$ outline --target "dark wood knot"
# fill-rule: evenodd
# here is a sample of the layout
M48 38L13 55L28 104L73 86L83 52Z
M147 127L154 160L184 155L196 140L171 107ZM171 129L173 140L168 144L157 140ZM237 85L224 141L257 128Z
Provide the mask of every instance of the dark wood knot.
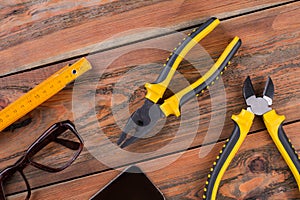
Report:
M254 173L258 173L267 171L267 167L268 165L267 161L263 158L262 157L258 157L254 159L253 159L248 166L251 172Z

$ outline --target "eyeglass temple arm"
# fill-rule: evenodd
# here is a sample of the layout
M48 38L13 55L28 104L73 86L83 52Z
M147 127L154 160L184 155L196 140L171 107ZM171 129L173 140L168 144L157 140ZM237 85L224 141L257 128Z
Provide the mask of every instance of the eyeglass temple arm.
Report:
M3 185L1 182L0 189L0 200L5 200L5 196L4 192Z
M25 200L29 200L31 195L31 189L28 181L22 170L20 171L19 172L23 178L25 182L27 189L27 194Z

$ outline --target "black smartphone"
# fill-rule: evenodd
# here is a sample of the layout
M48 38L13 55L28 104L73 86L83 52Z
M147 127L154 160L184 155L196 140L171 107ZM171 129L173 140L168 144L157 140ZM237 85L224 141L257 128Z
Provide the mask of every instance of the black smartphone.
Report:
M149 179L138 166L131 166L126 169L109 183L103 188L90 198L90 200L165 200L165 198L161 192Z

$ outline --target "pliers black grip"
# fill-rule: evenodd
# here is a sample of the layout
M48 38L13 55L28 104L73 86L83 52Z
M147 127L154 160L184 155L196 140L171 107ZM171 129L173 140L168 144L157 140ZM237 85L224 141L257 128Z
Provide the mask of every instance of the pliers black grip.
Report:
M201 25L198 29L194 29L193 32L188 35L171 54L160 75L154 83L146 83L145 86L147 92L143 106L134 112L129 119L122 132L117 144L123 148L134 142L136 140L145 136L156 124L159 119L170 115L174 115L178 117L181 115L180 109L182 105L188 101L193 97L208 88L210 84L213 84L223 72L230 60L235 55L241 44L241 40L237 37L234 38L208 72L206 72L203 76L187 87L183 89L167 99L162 99L165 92L177 68L184 57L191 49L194 46L203 38L213 30L220 22L217 18L211 18ZM125 141L128 134L133 128L136 132L131 135L133 136ZM159 100L164 100L160 105Z
M192 33L189 34L187 38L184 38L182 42L178 46L167 60L163 70L157 79L154 83L146 83L145 88L147 89L147 93L145 97L154 103L158 103L158 100L162 98L164 93L177 69L180 63L187 53L201 40L213 30L220 23L219 19L213 17L208 20L204 23L197 29L194 29ZM180 116L180 106L181 106L188 101L197 94L198 94L215 80L222 72L231 59L237 51L241 44L241 40L237 37L235 37L223 52L217 61L206 74L188 87L175 94L175 95L164 101L164 103L161 107L164 114L167 116L171 115Z
M233 115L232 118L234 122L234 129L231 136L227 141L213 165L208 176L204 190L203 199L211 200L215 200L220 182L224 174L230 163L245 139L252 125L255 115L262 115L266 127L270 135L276 146L291 170L295 178L299 188L300 188L300 163L298 155L290 141L283 130L282 125L285 118L283 115L278 115L271 107L274 94L274 86L270 77L269 77L262 97L256 97L254 91L250 78L249 76L245 81L243 89L243 94L248 106L247 110L243 109L238 115Z

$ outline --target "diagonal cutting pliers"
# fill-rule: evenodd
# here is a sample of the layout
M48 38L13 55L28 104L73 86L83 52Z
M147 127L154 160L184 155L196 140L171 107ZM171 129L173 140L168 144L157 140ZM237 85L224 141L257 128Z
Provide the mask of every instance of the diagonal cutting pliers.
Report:
M263 97L256 97L250 77L248 76L244 83L243 90L243 95L247 105L247 110L243 109L238 115L232 115L232 119L235 123L233 133L223 146L219 156L217 156L217 160L213 163L213 167L210 169L210 173L204 189L203 199L210 200L215 200L220 182L227 168L243 142L245 139L252 125L255 115L262 116L265 125L271 137L282 156L289 167L300 189L300 163L298 155L284 131L282 126L285 116L277 114L275 110L270 107L272 104L274 93L274 86L271 78L269 76L263 93Z
M219 75L222 74L227 65L239 48L241 44L241 40L237 37L234 38L226 48L222 54L206 74L192 84L175 94L169 98L164 100L162 104L157 102L161 102L163 96L178 66L185 56L191 49L194 46L214 29L220 22L217 18L211 18L201 25L198 29L194 29L193 32L188 35L170 55L160 75L154 83L146 83L145 86L147 92L143 106L138 109L132 114L124 128L117 143L122 148L126 147L138 139L143 137L150 132L160 118L166 117L170 115L180 116L180 107L194 96L198 94L219 78ZM132 130L135 131L130 138L128 133Z

